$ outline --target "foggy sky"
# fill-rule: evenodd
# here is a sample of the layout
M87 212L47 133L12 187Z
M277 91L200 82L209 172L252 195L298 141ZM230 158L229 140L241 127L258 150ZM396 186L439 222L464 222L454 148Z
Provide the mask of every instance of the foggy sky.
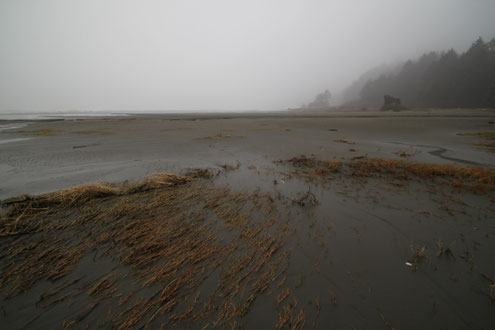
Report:
M234 0L0 0L0 111L107 110L221 110L280 109L299 106L327 88L334 94L357 78L364 71L381 64L416 57L427 51L453 48L464 52L479 35L487 41L495 36L495 0L348 0L344 1Z

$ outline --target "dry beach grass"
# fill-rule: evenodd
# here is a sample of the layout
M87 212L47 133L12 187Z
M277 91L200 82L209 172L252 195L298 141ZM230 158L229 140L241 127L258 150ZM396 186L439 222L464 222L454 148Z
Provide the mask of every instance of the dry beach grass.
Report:
M126 187L115 187L104 184L85 185L39 196L23 196L3 202L11 207L6 214L1 216L1 288L9 299L31 289L38 281L55 281L72 273L80 261L92 251L106 250L105 255L126 267L135 284L131 292L121 292L118 283L123 280L122 274L108 274L98 280L84 283L79 289L66 293L69 282L40 296L41 307L48 308L75 296L88 294L88 304L83 312L73 320L66 320L63 325L69 327L79 323L104 300L114 300L119 307L107 320L107 324L120 329L132 328L137 325L168 325L205 320L213 326L230 325L248 312L253 301L267 290L284 272L287 266L289 253L282 249L284 238L291 230L286 224L276 221L264 221L260 219L278 219L278 215L269 196L258 193L235 193L227 189L209 186L196 177L205 175L201 171L189 176L179 176L168 172L149 176L144 182ZM124 299L125 295L134 295L141 287L154 288L152 293L139 299ZM219 277L218 285L211 287L202 287L203 282L214 273Z
M416 180L433 180L438 183L448 184L452 187L482 194L492 194L495 189L495 169L483 167L466 167L454 164L447 164L443 165L390 159L368 159L365 157L355 157L348 161L321 160L303 155L286 161L297 168L289 173L303 176L310 181L316 178L331 178L332 175L336 175L357 178L382 178L407 181Z

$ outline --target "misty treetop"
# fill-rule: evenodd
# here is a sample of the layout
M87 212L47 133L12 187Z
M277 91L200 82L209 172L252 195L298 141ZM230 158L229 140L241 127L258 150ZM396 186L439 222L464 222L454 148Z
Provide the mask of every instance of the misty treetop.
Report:
M381 106L384 94L388 94L398 97L407 105L411 107L431 107L448 108L452 107L469 108L476 108L495 107L495 38L487 43L480 38L472 44L468 51L459 55L455 50L439 53L433 52L425 54L415 61L407 61L398 72L393 73L369 80L362 88L360 94L360 104L368 106Z
M316 95L315 99L306 106L302 106L304 107L311 108L325 108L330 106L331 93L330 93L328 89L325 90L325 91Z

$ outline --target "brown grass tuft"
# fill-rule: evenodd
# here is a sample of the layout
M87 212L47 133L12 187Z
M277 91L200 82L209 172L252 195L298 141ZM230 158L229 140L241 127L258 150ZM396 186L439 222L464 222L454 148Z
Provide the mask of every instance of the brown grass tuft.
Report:
M105 256L125 266L113 268L97 279L83 281L84 277L58 285L41 294L38 300L39 308L49 308L83 294L89 301L79 314L61 325L67 327L77 325L94 311L101 313L104 308L100 302L107 298L112 309L102 327L125 329L136 327L186 327L208 320L212 326L223 328L237 323L241 317L249 313L253 302L260 296L271 292L270 288L277 285L289 265L289 253L284 247L284 241L290 232L286 224L278 224L279 215L270 195L259 191L238 193L196 178L205 177L205 173L195 171L186 176L164 173L150 175L141 183L129 186L114 187L104 184L85 185L39 196L22 196L9 204L9 208L0 218L0 286L9 298L31 289L36 283L43 280L56 281L77 271L87 272L85 259ZM199 294L202 285L210 276L219 276L218 285L202 299ZM294 314L294 324L304 324L304 314ZM133 279L124 289L119 284L125 279ZM77 288L72 287L78 282L84 282ZM148 292L138 298L142 291Z
M461 136L466 136L479 138L487 140L488 141L484 142L472 143L472 145L479 147L489 152L495 152L495 132L484 131L482 132L460 133L457 134Z
M333 142L342 143L348 144L352 145L356 143L345 139L335 139L337 140L333 140Z
M212 140L219 139L232 138L232 135L230 134L225 134L222 132L220 133L215 135L209 136L207 136L196 138L198 140Z
M28 135L37 136L54 136L59 134L63 131L60 130L52 129L44 129L40 130L26 130L9 132L7 133L12 133Z
M84 135L111 135L114 133L112 132L101 130L79 130L81 131L76 131L72 132L73 134Z
M413 162L403 160L383 159L379 158L371 159L357 159L345 162L326 160L321 160L304 156L299 156L286 161L298 169L289 173L292 175L297 175L311 181L315 178L326 179L330 179L334 173L343 176L355 178L386 178L409 181L414 180L426 180L449 184L453 187L481 194L487 194L495 190L495 169L483 167L466 167L455 164L436 164Z

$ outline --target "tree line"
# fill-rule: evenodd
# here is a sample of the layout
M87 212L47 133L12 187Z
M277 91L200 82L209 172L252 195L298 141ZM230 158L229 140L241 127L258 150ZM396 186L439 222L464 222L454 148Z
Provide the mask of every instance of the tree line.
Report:
M479 37L465 53L459 54L453 49L442 53L432 52L425 54L415 61L407 61L398 71L369 80L362 87L358 104L365 106L379 106L383 104L383 98L386 93L402 99L402 103L410 107L466 108L495 108L495 38L488 42Z

